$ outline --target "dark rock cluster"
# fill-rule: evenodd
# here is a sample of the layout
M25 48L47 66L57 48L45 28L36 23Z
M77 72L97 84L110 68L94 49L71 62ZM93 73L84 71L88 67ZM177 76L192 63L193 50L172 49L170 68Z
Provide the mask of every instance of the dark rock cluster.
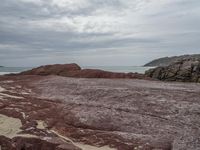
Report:
M161 80L170 81L175 81L192 82L200 82L200 59L183 59L181 60L176 61L178 62L173 63L168 66L164 67L159 67L152 69L149 70L144 73L149 77L150 77Z

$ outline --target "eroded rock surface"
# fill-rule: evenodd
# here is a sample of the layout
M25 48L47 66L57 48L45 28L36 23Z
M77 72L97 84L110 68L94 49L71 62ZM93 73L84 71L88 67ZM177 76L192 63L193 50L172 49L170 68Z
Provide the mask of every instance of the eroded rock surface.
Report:
M176 81L193 82L200 82L200 59L182 59L184 60L180 60L166 67L158 67L153 69L147 70L145 74L150 77L161 80L170 81Z
M2 76L0 79L0 114L21 120L21 126L19 132L15 133L15 136L10 137L5 134L0 137L0 145L6 150L15 149L60 150L116 150L184 150L200 150L200 141L199 137L200 133L200 84L188 83L165 83L158 81L137 80L123 79L84 79L70 78L55 76Z

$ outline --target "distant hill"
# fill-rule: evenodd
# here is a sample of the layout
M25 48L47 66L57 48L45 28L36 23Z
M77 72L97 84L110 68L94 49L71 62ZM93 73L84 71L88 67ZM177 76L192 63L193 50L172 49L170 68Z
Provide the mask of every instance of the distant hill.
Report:
M4 67L5 66L0 66L0 67Z
M154 60L144 65L145 66L168 66L170 64L175 62L179 60L186 59L200 59L200 54L195 54L191 55L185 55L177 56L169 57L165 57L157 59Z

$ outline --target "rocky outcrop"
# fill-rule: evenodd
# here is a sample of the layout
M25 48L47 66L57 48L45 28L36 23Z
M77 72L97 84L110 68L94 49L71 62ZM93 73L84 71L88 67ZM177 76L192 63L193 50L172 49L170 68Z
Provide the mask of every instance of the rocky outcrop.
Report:
M200 103L199 98L200 88L199 84L176 83L145 80L141 80L95 79L80 79L57 76L25 76L22 75L18 76L0 76L0 135L5 135L0 137L0 145L3 150L74 150L78 149L87 150L170 150L200 150L200 142L199 138L200 132L199 128L200 120Z
M18 75L40 75L44 76L49 75L55 75L67 77L84 78L136 78L143 79L146 77L142 74L134 73L122 73L112 72L95 69L81 69L81 67L76 64L66 64L62 65L58 64L56 65L51 65L43 66L27 71L21 73Z
M68 77L85 78L130 78L128 79L133 78L145 78L145 76L141 74L135 73L122 73L112 72L106 71L95 69L82 69L82 70L70 72L66 74L61 74L59 75Z
M152 69L149 70L144 73L149 77L161 80L170 81L175 81L192 82L200 82L200 59L183 59L169 65L170 66L164 67L159 67Z
M49 65L43 66L36 68L35 68L31 70L25 71L19 74L24 75L66 75L70 73L71 72L73 72L81 70L81 67L76 64L56 64L54 65Z
M185 55L177 56L169 57L165 57L157 59L154 60L144 65L145 66L153 66L162 67L167 66L178 61L185 59L200 59L200 54L196 54L192 55Z

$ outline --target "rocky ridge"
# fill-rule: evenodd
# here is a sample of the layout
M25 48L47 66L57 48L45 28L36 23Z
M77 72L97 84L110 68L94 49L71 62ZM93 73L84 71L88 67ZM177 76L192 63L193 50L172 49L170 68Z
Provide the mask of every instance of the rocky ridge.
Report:
M185 150L198 150L200 146L199 132L200 108L199 96L200 88L199 84L171 83L167 83L156 81L126 79L121 80L117 79L87 79L60 77L62 76L15 75L17 76L0 76L0 115L1 120L0 125L1 130L0 143L3 150L104 150ZM11 126L14 121L14 126ZM4 125L9 124L9 126Z
M26 71L19 74L20 75L43 75L41 76L50 75L55 75L67 77L82 78L127 78L132 79L136 78L140 79L144 79L146 78L143 74L135 73L124 73L112 72L95 69L81 69L81 67L76 64L57 64L53 65L49 65L43 66Z
M200 82L200 59L192 58L194 59L189 58L191 59L184 59L177 61L176 62L169 65L170 66L163 67L159 67L152 69L149 70L144 73L149 77L161 80L168 81L174 81L191 82Z
M157 59L154 60L144 65L145 66L153 66L162 67L167 66L178 61L185 59L200 59L200 54L196 54L192 55L185 55L177 56L169 57L165 57Z

